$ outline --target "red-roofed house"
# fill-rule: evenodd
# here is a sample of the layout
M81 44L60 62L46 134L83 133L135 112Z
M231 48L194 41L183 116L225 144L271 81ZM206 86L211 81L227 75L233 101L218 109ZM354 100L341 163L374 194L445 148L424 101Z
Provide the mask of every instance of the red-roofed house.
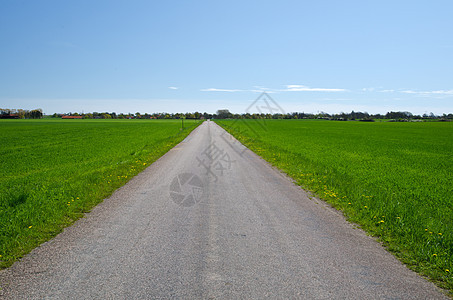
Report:
M80 116L62 116L62 119L81 119L84 117Z

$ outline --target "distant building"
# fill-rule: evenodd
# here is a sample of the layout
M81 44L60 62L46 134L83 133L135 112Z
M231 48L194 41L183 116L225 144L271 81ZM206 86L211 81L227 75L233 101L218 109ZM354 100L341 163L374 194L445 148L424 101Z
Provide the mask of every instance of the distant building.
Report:
M62 116L62 119L81 119L84 117L80 116Z
M0 119L18 119L20 118L18 114L0 114Z

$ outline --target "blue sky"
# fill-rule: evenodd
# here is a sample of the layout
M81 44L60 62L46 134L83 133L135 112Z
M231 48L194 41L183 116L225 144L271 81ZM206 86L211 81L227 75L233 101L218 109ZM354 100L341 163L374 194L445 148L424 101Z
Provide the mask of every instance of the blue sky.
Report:
M0 8L0 107L33 109L42 107L45 113L93 111L139 112L213 112L224 107L233 112L243 112L263 91L267 91L285 112L336 112L365 111L372 113L384 113L391 110L402 110L420 114L432 112L437 114L453 112L453 1L244 1L83 1L17 1L1 0Z

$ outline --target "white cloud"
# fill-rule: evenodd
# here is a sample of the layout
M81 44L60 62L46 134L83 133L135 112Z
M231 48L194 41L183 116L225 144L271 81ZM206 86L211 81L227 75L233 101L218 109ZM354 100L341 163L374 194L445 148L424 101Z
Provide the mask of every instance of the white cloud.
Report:
M178 90L180 88L178 87L171 86L167 88L174 90Z
M375 91L375 88L371 87L369 88L362 88L362 91L366 92L370 92Z
M427 95L453 95L453 90L443 90L425 91L421 91L407 90L403 90L402 93L410 94Z
M312 88L307 86L301 85L286 85L287 88L279 91L299 92L342 92L349 91L345 89L329 88Z
M344 89L328 88L312 88L307 86L299 85L286 85L286 89L274 89L268 88L261 86L253 86L253 89L245 89L247 90L239 89L226 89L212 88L202 89L199 91L208 92L249 92L260 93L264 92L268 93L287 92L300 92L304 91L311 92L344 92L349 90Z
M206 89L202 89L199 91L208 92L240 92L244 90L234 89L223 89L213 88L210 88Z
M452 95L453 95L453 90L437 90L439 91L433 91L429 93L436 94Z
M401 91L402 93L411 94L417 94L421 93L416 91L410 90L405 90Z
M253 86L253 89L249 90L250 91L256 93L261 93L265 92L269 94L276 93L276 91L266 87L262 86Z
M248 91L258 93L262 93L264 92L268 94L273 94L277 92L267 89L268 90L258 89L252 89L254 90L250 90Z

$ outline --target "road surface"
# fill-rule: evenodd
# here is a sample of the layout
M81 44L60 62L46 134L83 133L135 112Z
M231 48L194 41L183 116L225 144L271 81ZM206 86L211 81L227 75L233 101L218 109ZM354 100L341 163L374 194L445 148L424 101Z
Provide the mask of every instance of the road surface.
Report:
M312 199L289 179L239 143L213 122L204 122L181 143L99 205L90 213L52 240L37 248L19 262L0 273L0 297L8 299L103 299L171 298L188 299L446 299L439 289L401 264L378 243L351 224L345 221L341 214L316 199Z

